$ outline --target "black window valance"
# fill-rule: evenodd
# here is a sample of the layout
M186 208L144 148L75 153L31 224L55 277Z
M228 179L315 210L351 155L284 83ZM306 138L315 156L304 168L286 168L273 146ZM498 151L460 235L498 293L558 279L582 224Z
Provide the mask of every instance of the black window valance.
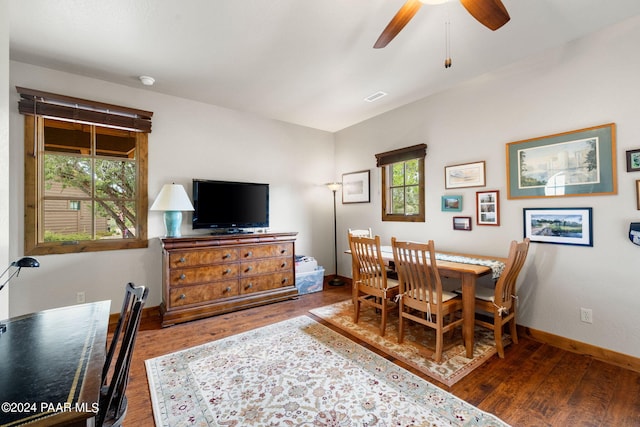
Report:
M377 160L376 165L378 167L409 160L411 159L422 158L426 156L427 144L419 144L412 146L403 148L382 153L376 154L375 156Z
M151 120L153 112L66 96L20 87L15 87L20 95L19 112L26 115L37 115L60 119L119 128L133 131L151 133Z

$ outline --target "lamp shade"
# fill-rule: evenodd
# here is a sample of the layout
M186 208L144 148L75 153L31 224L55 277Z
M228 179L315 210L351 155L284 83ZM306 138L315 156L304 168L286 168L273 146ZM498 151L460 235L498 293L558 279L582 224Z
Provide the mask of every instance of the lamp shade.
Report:
M342 184L338 182L331 182L333 183L328 183L326 184L329 189L334 192L340 189Z
M165 184L158 195L151 207L150 210L159 211L194 211L194 208L183 186L178 184Z

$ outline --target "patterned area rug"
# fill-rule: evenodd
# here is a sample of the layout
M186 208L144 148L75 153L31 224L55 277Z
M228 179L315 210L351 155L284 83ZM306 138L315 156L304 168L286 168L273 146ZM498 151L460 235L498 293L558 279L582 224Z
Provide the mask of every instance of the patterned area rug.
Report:
M456 330L451 338L445 337L442 361L438 364L432 358L435 347L435 331L414 322L405 322L405 337L402 344L397 343L398 315L397 310L392 310L388 316L388 322L384 338L379 336L380 315L371 308L367 307L362 309L358 324L353 324L353 313L354 309L351 300L341 302L309 311L310 312L354 336L448 386L454 384L491 357L497 353L492 330L476 326L474 338L474 351L472 360L467 358L461 335L460 329ZM504 340L505 346L510 342L510 338L505 335Z
M146 365L155 421L157 426L436 426L508 426L494 416L484 412L372 352L308 317L302 316L296 318L146 361Z

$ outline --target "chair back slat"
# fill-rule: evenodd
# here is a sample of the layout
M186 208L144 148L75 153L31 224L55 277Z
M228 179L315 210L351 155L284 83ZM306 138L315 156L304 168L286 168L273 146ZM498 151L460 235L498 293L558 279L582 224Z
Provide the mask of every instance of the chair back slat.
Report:
M405 241L399 241L392 237L392 245L395 265L398 273L398 279L400 288L399 292L404 298L408 298L417 302L429 305L435 310L438 302L442 300L442 284L435 256L434 242L431 240L426 243L421 243Z
M526 260L530 241L527 237L521 242L511 241L508 258L504 269L497 282L495 287L494 300L496 306L503 307L510 310L514 303L514 297L516 294L516 283L521 270Z
M378 235L372 238L350 235L350 246L357 276L358 286L364 286L381 291L387 290L387 281L386 270L380 247L380 239Z
M122 419L126 412L126 400L125 393L128 382L130 368L134 346L141 319L142 311L150 289L143 286L136 287L133 283L127 283L122 307L116 327L108 350L103 369L100 404L96 420L96 426L112 425L112 421Z

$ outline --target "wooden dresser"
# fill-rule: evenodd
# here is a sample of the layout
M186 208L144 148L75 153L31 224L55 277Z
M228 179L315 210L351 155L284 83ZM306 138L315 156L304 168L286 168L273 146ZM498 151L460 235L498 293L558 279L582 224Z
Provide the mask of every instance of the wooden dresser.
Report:
M295 285L295 240L297 233L267 233L197 236L161 239L163 250L163 300L160 306L161 318L163 327L223 313L289 299L299 295Z

